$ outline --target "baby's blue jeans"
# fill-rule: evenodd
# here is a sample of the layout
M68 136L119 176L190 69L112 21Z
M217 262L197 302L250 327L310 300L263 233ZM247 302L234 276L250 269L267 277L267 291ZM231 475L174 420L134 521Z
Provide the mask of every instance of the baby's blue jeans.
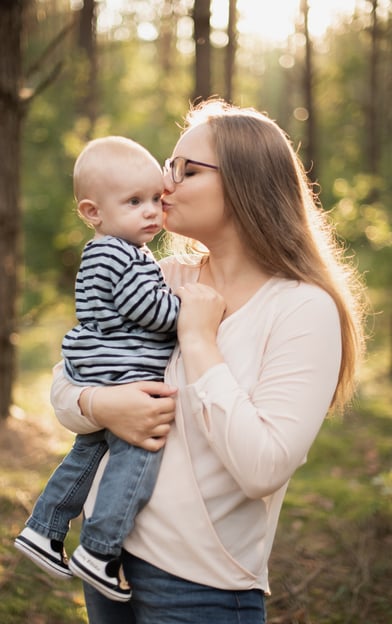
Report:
M46 537L63 541L69 529L70 521L80 515L89 492L100 461L109 448L109 459L99 486L98 493L92 516L84 522L80 540L81 544L89 550L104 555L120 556L124 539L133 528L135 516L150 498L158 475L162 452L149 452L126 443L107 430L102 430L94 433L76 436L72 449L53 473L38 500L26 525Z

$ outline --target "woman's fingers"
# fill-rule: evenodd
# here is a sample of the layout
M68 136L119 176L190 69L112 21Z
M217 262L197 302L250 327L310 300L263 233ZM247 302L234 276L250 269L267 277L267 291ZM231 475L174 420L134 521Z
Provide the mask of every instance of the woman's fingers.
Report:
M158 397L170 397L176 394L177 389L171 386L164 382L148 381L141 381L139 382L135 382L134 386L138 388L147 394L151 396Z
M139 445L142 446L140 447L146 450L151 452L155 452L159 450L164 446L166 442L166 438L149 438L145 440L144 439L143 445Z
M137 382L115 386L100 386L94 397L91 414L99 425L110 430L119 437L129 443L150 450L157 450L163 446L170 429L170 424L173 420L175 415L175 389L162 382ZM80 400L82 411L86 414L86 398L83 397L83 393Z

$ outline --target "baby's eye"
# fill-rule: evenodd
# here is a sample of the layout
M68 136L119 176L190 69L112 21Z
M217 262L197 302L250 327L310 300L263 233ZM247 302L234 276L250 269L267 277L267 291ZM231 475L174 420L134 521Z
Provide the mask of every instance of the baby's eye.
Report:
M135 206L139 205L140 201L138 197L133 197L129 199L128 202L130 205Z
M153 198L154 203L161 203L161 201L162 195L160 194L156 194Z

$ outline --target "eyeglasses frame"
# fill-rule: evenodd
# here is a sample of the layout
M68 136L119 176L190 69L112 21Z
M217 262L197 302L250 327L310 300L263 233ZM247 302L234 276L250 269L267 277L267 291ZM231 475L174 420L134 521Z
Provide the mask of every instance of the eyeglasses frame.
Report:
M219 170L218 166L191 159L186 158L182 156L177 156L172 159L166 159L164 165L164 171L170 171L172 179L175 184L179 184L183 182L185 177L185 171L187 164L192 164L209 168L215 170ZM181 159L184 163L184 175L180 181L176 181L174 177L174 164L177 159Z

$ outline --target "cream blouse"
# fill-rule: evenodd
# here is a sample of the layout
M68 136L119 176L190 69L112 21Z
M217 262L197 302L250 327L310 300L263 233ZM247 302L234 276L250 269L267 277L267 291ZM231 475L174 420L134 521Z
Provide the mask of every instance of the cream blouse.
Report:
M306 461L306 456L322 424L336 387L341 357L341 337L339 317L335 304L326 292L315 286L279 278L270 278L246 304L222 322L219 328L217 342L225 362L212 367L195 383L187 385L180 351L176 348L166 372L166 381L179 389L175 422L168 437L157 483L150 502L137 516L135 528L123 545L128 551L160 568L185 579L219 588L238 590L260 588L269 593L267 565L283 500L290 478L298 467ZM61 366L56 366L52 393L52 402L59 420L68 428L78 433L92 432L94 428L80 412L77 401L82 388L71 385L63 376ZM185 283L198 281L199 269L170 258L161 262L166 280L173 289ZM98 473L85 512L90 513L98 481Z

